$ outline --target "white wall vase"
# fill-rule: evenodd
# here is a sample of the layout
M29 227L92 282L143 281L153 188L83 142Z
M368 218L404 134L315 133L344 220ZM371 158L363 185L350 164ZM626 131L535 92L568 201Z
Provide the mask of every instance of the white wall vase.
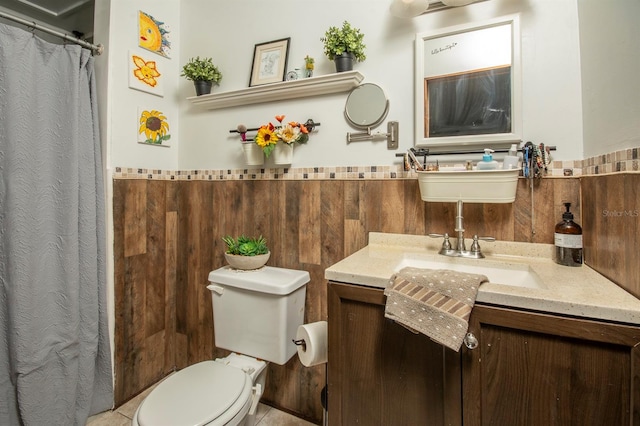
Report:
M264 164L264 152L260 146L253 142L242 143L242 146L245 158L245 163L250 166L252 165L256 166Z
M288 165L292 164L294 144L281 143L277 143L272 153L274 161L274 164L279 165Z

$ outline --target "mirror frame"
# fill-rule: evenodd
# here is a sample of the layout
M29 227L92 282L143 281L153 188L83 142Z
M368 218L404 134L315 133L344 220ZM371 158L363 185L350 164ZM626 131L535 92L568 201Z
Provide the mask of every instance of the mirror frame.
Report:
M389 100L387 95L383 88L377 84L373 83L363 83L352 89L347 98L344 111L345 118L352 127L359 129L368 129L376 127L382 123L387 117L389 110ZM355 121L349 113L349 103L355 99L351 97L358 95L360 90L362 90L366 86L373 86L378 89L384 98L384 108L380 116L374 119L369 124L361 124ZM355 104L350 106L355 107Z
M415 43L415 63L414 102L415 146L427 148L477 145L492 146L517 142L522 142L522 80L519 15L510 15L486 21L449 27L433 31L417 33ZM503 133L438 137L424 137L425 114L424 107L424 49L425 41L447 36L480 30L501 25L511 25L511 103L512 109L511 132Z

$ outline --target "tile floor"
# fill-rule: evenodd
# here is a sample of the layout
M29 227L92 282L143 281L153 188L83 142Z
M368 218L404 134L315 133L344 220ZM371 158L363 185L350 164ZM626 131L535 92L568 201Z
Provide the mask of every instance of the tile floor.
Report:
M87 421L86 426L130 426L133 417L138 406L153 388L150 388L120 407L113 411L104 412L91 417ZM256 426L312 426L313 424L287 413L283 412L264 404L260 403L256 415Z

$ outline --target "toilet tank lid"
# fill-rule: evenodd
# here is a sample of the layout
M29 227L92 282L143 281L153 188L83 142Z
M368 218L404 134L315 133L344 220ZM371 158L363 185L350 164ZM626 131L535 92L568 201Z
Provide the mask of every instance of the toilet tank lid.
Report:
M286 295L291 293L309 282L310 278L308 271L304 271L266 266L256 270L246 271L234 269L227 265L209 273L209 281L213 284L217 284L246 289L259 292L277 295Z

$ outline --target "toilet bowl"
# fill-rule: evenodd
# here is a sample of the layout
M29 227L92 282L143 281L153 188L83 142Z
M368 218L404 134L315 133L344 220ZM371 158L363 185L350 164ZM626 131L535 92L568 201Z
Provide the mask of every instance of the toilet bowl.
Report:
M267 361L283 365L298 352L294 342L298 326L302 324L304 316L306 285L311 278L308 272L266 266L256 271L239 271L226 266L210 273L209 277L214 317L215 347L235 352L224 358L197 363L175 373L160 383L139 406L132 420L133 426L189 426L198 425L219 426L254 425L256 409L264 388Z
M139 406L132 421L133 426L185 426L189 425L230 426L253 424L253 417L263 390L267 363L247 356L232 353L227 357L210 361L204 361L190 366L170 376L156 387Z

